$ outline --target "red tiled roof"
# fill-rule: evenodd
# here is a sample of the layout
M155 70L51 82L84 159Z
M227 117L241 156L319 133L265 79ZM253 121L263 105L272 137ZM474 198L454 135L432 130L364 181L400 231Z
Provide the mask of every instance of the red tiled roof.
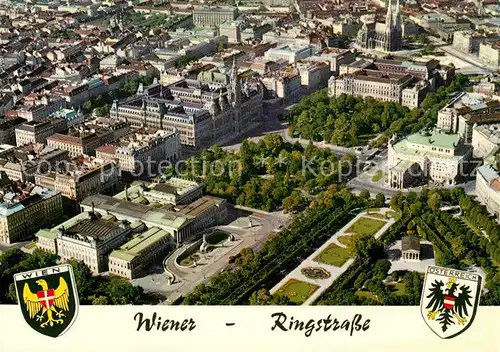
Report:
M115 146L111 145L105 145L96 149L96 151L97 151L108 154L114 154L116 149Z

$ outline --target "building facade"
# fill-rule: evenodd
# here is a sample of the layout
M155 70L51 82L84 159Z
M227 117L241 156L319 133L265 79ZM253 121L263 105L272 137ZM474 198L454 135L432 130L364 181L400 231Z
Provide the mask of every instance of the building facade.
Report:
M161 130L157 130L153 133L147 133L147 131L138 131L130 133L120 138L116 145L106 145L96 149L96 157L106 160L118 160L121 170L127 172L137 175L141 175L148 172L155 173L159 171L158 168L163 163L166 168L168 163L173 164L180 156L180 134L178 130L174 130L173 132ZM148 165L151 165L151 170L147 170Z
M30 239L35 232L44 227L50 225L59 219L63 213L62 199L60 194L54 191L31 185L29 191L23 190L22 193L16 194L9 192L3 194L3 200L0 204L0 243L9 244Z
M82 161L72 161L64 164L66 168L59 167L57 171L44 172L35 174L35 183L61 193L61 195L73 200L80 201L91 194L102 193L106 193L118 189L121 183L121 174L119 166L115 161L103 161L91 159Z
M357 44L366 49L374 49L388 52L401 50L402 46L402 26L399 0L397 0L395 13L393 13L392 4L392 0L388 0L388 8L386 16L385 24L374 22L368 23L364 22L357 35Z
M481 43L479 47L479 59L483 61L488 64L490 64L497 67L500 67L500 42L496 42L498 43Z
M16 141L16 145L19 146L35 143L45 143L47 138L54 134L54 127L51 121L47 120L38 122L33 120L21 125L15 129Z
M399 103L403 103L403 93L404 89L410 86L414 79L411 75L390 74L392 75L385 74L379 71L369 70L363 70L350 74L346 74L338 78L331 77L329 83L329 95L337 97L343 94L351 95L359 97L372 97L376 100ZM408 102L407 96L405 96L405 103ZM411 106L416 105L412 101Z
M238 15L238 11L237 8L231 7L202 7L193 9L193 23L195 27L218 27L223 23L228 21L232 21L236 19Z
M476 194L480 202L485 205L490 213L495 215L500 220L500 175L497 169L494 165L487 164L479 167L476 174Z
M472 149L469 145L465 145L463 138L455 134L447 134L439 130L435 130L431 132L427 131L423 131L398 140L394 135L390 140L388 146L388 179L390 187L398 189L408 188L415 181L431 181L437 184L448 185L454 185L461 179L468 167L468 163L472 157Z
M133 236L134 237L117 249L111 252L109 256L109 273L120 276L130 280L135 279L139 275L152 263L163 258L167 252L173 248L173 241L172 237L167 231L153 227Z
M140 95L121 103L115 102L112 107L110 113L111 118L126 122L134 127L144 127L163 130L177 130L180 135L180 143L184 146L193 148L208 147L215 143L234 138L243 133L256 124L261 123L262 113L262 90L260 82L252 80L241 83L234 61L230 77L230 83L227 87L213 88L196 80L183 79L174 84L164 87L156 84L155 90L149 89L147 95Z
M41 249L57 254L62 260L66 261L72 259L83 261L93 273L99 273L107 270L109 253L126 242L132 230L132 226L125 222L116 220L113 216L100 214L91 211L82 213L59 225L50 229L38 231L36 235L37 239L37 246Z

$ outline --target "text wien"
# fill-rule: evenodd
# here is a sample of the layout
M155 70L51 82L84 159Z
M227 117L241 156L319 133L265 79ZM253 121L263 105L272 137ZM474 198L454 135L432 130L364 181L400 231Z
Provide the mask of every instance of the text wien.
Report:
M140 312L135 314L134 319L138 323L137 327L137 331L143 330L148 331L154 330L163 331L168 331L166 330L175 331L193 331L196 327L195 321L192 319L185 319L182 321L169 320L167 319L162 321L162 318L155 313L152 314L151 318L144 318L144 314Z
M304 331L306 337L311 336L312 332L317 332L321 331L324 332L342 330L349 332L351 337L355 331L365 331L369 329L370 320L368 319L363 320L362 314L355 314L352 319L347 319L340 321L336 318L332 319L330 315L323 319L317 319L319 320L311 319L304 321L299 320L292 317L288 318L285 313L279 312L271 315L274 321L274 324L271 329L272 332L277 328L283 331Z

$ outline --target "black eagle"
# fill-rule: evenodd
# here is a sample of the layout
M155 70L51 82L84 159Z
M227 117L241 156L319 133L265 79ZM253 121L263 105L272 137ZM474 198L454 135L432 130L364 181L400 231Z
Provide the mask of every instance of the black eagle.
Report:
M425 309L430 309L428 313L429 319L435 319L435 315L439 313L437 320L441 325L443 332L445 332L451 324L455 324L454 318L456 319L459 325L465 324L469 315L467 308L472 306L470 293L472 292L469 286L463 285L460 288L460 293L456 294L459 286L458 284L451 280L447 283L447 287L443 292L443 287L445 284L441 281L435 280L431 285L430 294L426 297L431 299ZM450 308L446 308L444 302L446 296L454 299L454 305Z

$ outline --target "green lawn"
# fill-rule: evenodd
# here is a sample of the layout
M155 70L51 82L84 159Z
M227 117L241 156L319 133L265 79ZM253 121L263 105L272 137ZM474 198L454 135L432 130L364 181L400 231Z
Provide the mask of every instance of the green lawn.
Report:
M355 292L355 295L362 297L364 297L372 299L378 302L379 301L376 295L369 291L365 291L359 290Z
M288 296L293 303L301 304L307 300L320 286L294 279L290 279L281 287L280 287L276 293L279 294Z
M386 221L377 220L364 217L360 217L346 232L350 233L367 234L374 234L383 227L386 223Z
M185 258L184 258L180 261L180 265L183 266L189 266L195 262L193 261L196 261L200 259L200 256L197 254L191 254L191 255Z
M313 259L317 262L328 264L333 266L340 267L349 259L349 255L348 250L337 245L332 243L325 249L316 257Z
M387 286L390 287L391 290L395 295L400 296L407 294L406 293L405 288L405 284L403 283L383 283Z
M381 219L387 220L386 216L384 214L376 213L369 213L371 214L367 214L367 216L373 217Z
M338 237L338 241L342 244L346 246L348 246L352 240L352 236L350 235L343 235Z
M372 178L372 182L378 182L383 176L384 178L385 173L381 170L378 170Z

